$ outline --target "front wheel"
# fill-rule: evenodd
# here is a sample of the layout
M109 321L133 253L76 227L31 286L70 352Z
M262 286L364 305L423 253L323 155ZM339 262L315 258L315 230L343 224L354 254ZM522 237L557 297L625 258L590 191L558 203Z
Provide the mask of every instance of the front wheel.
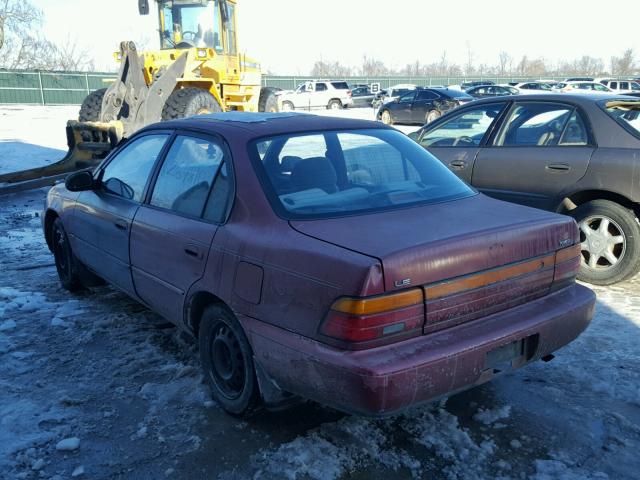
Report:
M245 415L251 412L257 405L260 398L253 361L253 353L240 324L229 311L219 305L213 305L205 309L200 323L199 342L199 348L201 361L207 381L212 391L214 399L228 412L234 415Z
M386 125L392 125L393 123L393 119L389 111L388 110L384 110L381 114L381 121Z
M276 90L269 87L265 87L260 90L259 101L259 112L264 112L273 113L278 111L278 107L276 94Z
M52 246L56 268L62 287L72 292L82 289L82 285L79 273L78 263L73 253L67 236L61 220L58 217L53 223L51 232Z
M640 226L634 212L614 202L606 200L593 200L578 207L570 213L579 224L582 259L578 279L590 283L598 285L610 285L628 279L640 271Z
M162 112L162 119L165 120L179 119L197 115L221 112L223 110L215 98L209 91L194 87L188 87L173 91L165 103Z

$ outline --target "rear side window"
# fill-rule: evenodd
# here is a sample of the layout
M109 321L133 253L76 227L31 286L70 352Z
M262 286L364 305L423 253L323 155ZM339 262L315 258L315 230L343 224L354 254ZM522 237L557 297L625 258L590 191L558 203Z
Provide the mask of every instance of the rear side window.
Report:
M315 91L317 92L322 91L326 91L327 89L327 85L323 83L318 83L316 84L315 85Z
M431 100L439 98L439 95L431 91L425 90L427 91L419 91L417 95L417 100Z
M136 139L127 145L106 165L101 174L101 180L102 188L107 192L137 202L141 201L144 189L157 158L168 139L168 135L147 135Z
M220 145L214 141L194 137L178 136L171 147L159 172L150 202L151 205L166 209L192 217L201 217L211 191L211 187L224 160L224 151Z
M554 146L558 144L567 124L574 113L574 109L565 105L549 103L532 103L517 105L512 111L495 143L498 146Z
M640 138L640 101L612 100L613 101L599 102L600 107L604 109L606 113L633 135Z
M331 85L336 89L341 89L348 90L349 88L348 83L346 82L331 82Z

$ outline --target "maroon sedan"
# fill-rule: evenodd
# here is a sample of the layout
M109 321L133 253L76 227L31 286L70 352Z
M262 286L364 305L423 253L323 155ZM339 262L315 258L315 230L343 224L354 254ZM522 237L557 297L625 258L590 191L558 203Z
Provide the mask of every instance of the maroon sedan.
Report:
M551 353L573 340L588 326L596 300L592 291L574 282L580 263L579 231L571 218L495 200L477 193L420 146L396 130L373 122L292 114L223 113L163 123L144 128L116 150L95 171L75 173L49 191L43 228L63 285L71 291L102 278L198 338L202 364L216 400L230 413L243 414L261 403L275 406L298 396L364 415L382 415L474 386L533 360L552 358Z

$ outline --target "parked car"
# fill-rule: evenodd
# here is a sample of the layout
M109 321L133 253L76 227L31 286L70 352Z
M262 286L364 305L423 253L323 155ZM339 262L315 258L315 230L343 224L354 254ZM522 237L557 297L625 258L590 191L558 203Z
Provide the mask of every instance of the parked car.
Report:
M386 102L379 107L376 115L377 119L388 125L396 123L417 124L429 123L440 117L443 113L473 100L472 96L458 90L443 88L418 88L405 94L393 101Z
M580 81L585 81L592 82L595 80L594 77L588 77L584 76L586 77L570 77L565 79L564 82L564 83Z
M478 86L467 89L465 92L475 98L481 98L501 96L510 95L515 95L520 93L516 88L509 86L484 85L482 86Z
M537 94L546 92L550 92L553 88L551 86L545 83L539 82L523 82L517 83L514 87L518 90L520 94Z
M640 84L634 81L624 80L616 80L602 79L598 81L610 90L616 93L640 93Z
M494 82L485 80L481 80L477 81L470 81L462 82L459 87L463 90L477 86L494 85Z
M562 82L557 85L555 89L557 91L565 93L566 92L574 92L586 91L596 93L612 93L612 90L606 86L598 82L578 81L573 81L571 82Z
M536 96L520 96L481 100L450 113L412 136L472 186L495 198L571 215L579 224L581 233L582 263L578 278L591 283L605 285L628 279L640 271L640 180L638 165L640 154L640 101L626 96L600 95L547 94Z
M376 96L373 103L373 107L377 108L384 103L389 102L395 100L406 93L413 91L419 87L413 84L398 84L385 89L380 91Z
M206 381L219 405L232 414L248 413L262 402L273 407L298 396L364 415L385 415L483 382L534 360L550 360L553 352L575 339L589 324L595 303L594 292L574 282L579 263L578 230L571 218L490 199L478 193L451 173L434 157L398 131L375 122L297 114L228 112L154 124L137 132L93 171L76 172L48 192L43 226L63 287L75 291L90 275L98 275L196 337Z
M369 86L360 86L352 89L351 92L351 96L353 101L350 106L357 107L371 107L375 96L371 91Z
M351 92L347 82L343 81L311 81L300 84L295 91L285 91L277 93L278 104L280 111L289 111L297 109L310 110L319 108L336 109L347 107L353 103Z

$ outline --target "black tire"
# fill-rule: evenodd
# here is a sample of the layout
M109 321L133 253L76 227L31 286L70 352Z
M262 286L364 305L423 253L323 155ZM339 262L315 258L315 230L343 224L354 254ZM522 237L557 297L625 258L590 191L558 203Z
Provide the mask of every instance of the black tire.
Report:
M289 101L283 101L282 104L282 111L291 111L295 110L295 107L293 103Z
M437 110L432 110L427 113L425 120L425 123L428 124L438 119L441 115L441 113Z
M230 312L222 306L213 305L206 308L203 313L199 329L199 345L200 357L206 379L212 391L214 399L230 414L242 416L251 413L258 405L260 399L259 390L254 367L252 350L240 324Z
M52 251L53 251L56 269L61 283L64 288L72 292L80 290L83 286L79 274L78 262L71 249L64 227L60 218L56 218L52 225L51 238Z
M276 90L272 88L268 87L261 88L259 99L259 112L278 112L278 106L276 94Z
M629 279L640 271L640 226L634 212L612 201L604 200L594 200L579 206L570 213L579 225L582 248L582 260L578 276L579 280L597 285L609 285Z
M205 90L194 87L187 87L182 89L176 90L170 95L165 104L162 111L162 120L168 120L184 118L201 114L222 112L222 108L211 93Z
M101 112L103 99L107 89L103 88L92 92L84 99L79 112L79 121L83 122L88 121L99 121Z
M328 104L327 107L327 109L341 109L344 107L343 106L342 102L338 99L331 99Z

